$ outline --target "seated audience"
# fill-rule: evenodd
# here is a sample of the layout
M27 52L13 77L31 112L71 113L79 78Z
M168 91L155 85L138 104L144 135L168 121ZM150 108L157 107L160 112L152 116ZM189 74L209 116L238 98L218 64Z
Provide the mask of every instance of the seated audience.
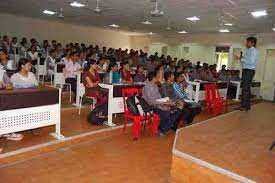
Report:
M133 82L145 82L146 80L146 75L145 77L143 66L139 65L140 66L137 66L136 74L135 75L133 80L135 81Z
M10 86L11 82L10 83L10 78L9 78L3 65L2 66L2 61L0 64L0 89L4 89Z
M99 71L103 73L107 72L108 66L108 60L106 59L107 58L101 57L98 62L98 65Z
M96 99L96 105L100 105L105 103L107 99L106 98L107 95L105 90L100 87L99 88L100 79L99 75L97 71L98 65L97 67L96 62L95 60L91 60L88 64L87 66L87 70L84 72L83 77L83 81L85 88L86 92L85 92L87 97L91 97Z
M30 49L27 53L27 58L32 61L32 64L35 65L36 65L39 57L38 51L37 50L37 46L36 45L32 45Z
M56 60L55 59L57 55L56 50L52 49L53 50L50 50L48 55L46 59L45 59L47 71L47 74L50 76L54 75L56 63Z
M154 107L154 112L155 112L160 116L160 120L159 131L160 135L164 135L171 129L176 128L178 117L179 119L179 113L177 110L173 110L173 106L174 104L170 101L165 102L161 102L158 100L162 98L157 84L160 82L156 72L152 72L148 74L148 80L143 88L142 93L143 97L148 103L150 105Z
M123 62L125 63L122 63L121 69L121 73L122 81L126 83L132 83L133 81L133 79L131 75L129 63L127 62Z
M121 81L121 76L119 71L118 70L118 65L115 63L110 63L108 71L109 71L109 81L107 82L112 83L120 83Z
M14 88L33 88L38 86L38 81L37 81L35 76L31 71L32 65L31 60L25 59L26 58L21 58L19 61L18 68L19 72L12 75L11 78L11 82Z
M0 49L0 58L1 64L5 70L16 70L16 62L15 64L14 60L9 60L8 55L8 54L7 50L3 49Z

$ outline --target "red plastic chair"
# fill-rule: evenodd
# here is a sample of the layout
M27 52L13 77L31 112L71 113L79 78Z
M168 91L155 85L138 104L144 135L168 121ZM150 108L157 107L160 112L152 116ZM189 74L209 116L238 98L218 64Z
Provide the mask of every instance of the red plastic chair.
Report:
M205 90L205 96L206 110L210 113L214 115L217 115L222 113L225 107L225 100L220 96L219 91L216 85L217 84L207 84L204 86Z
M135 115L130 112L127 107L126 101L127 97L130 97L134 95L142 93L141 92L141 90L137 88L123 88L122 91L123 100L124 108L124 126L123 131L125 131L126 127L128 121L133 121L132 132L132 133L134 140L137 140L140 136L142 125L146 126L146 123L148 123L148 128L149 126L152 135L156 135L158 131L158 127L160 119L158 115L154 113L152 116L147 116Z

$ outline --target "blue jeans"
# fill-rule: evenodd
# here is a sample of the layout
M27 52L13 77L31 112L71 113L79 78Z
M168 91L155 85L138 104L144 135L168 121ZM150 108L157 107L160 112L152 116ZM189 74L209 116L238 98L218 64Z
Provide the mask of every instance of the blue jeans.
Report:
M162 133L166 133L167 132L172 128L176 128L177 122L180 115L180 112L178 111L173 112L169 111L165 111L158 108L155 108L154 111L155 112L159 115L160 119L159 131Z

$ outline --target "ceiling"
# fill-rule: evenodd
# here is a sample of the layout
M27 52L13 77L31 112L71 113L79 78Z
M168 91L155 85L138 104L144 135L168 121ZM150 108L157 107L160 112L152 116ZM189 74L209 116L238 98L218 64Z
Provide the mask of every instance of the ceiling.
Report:
M14 14L43 19L62 21L70 23L102 27L114 23L120 25L120 30L136 32L152 32L166 36L178 35L177 31L185 30L189 33L216 33L220 29L225 27L222 22L234 23L234 27L227 27L232 33L255 33L272 32L272 28L275 23L275 0L158 0L160 7L164 12L164 16L160 17L151 17L150 12L154 7L154 0L100 0L100 6L103 12L97 15L93 10L96 5L96 0L79 0L77 1L89 5L85 8L73 8L68 4L74 0L4 0L0 0L0 11L2 12ZM43 9L58 11L61 7L63 10L64 18L59 18L56 16L50 16L42 14ZM266 9L268 12L268 16L256 19L251 16L250 11ZM195 23L189 21L184 19L191 16L199 16L201 20ZM148 18L153 24L151 25L144 25L140 23ZM168 25L173 29L170 30L166 29Z

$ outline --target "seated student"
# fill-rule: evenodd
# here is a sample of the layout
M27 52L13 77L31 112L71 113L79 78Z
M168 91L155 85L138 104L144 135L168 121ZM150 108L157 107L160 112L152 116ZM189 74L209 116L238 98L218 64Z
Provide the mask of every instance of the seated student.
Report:
M8 54L7 50L3 49L0 49L0 60L2 67L6 70L16 70L16 65L14 61L13 60L9 60L8 58Z
M85 50L84 50L80 52L79 57L79 63L83 69L84 67L85 69L85 66L88 62L86 59L87 54Z
M26 58L22 58L19 60L18 67L19 72L12 75L11 78L11 82L14 88L33 88L38 86L38 81L37 81L35 76L31 71L32 65L31 60L25 59Z
M108 60L106 58L102 57L101 57L98 62L99 71L102 72L107 72L108 66Z
M56 50L52 49L49 51L49 54L45 60L47 68L47 74L50 76L54 75L56 63L56 60L55 59L57 55Z
M67 49L64 55L61 59L60 62L63 64L67 64L65 63L69 62L71 51L68 49Z
M129 63L127 62L123 62L125 63L122 63L121 69L121 73L122 81L128 83L132 83L133 81L133 79L131 75Z
M96 98L96 105L100 105L105 103L107 99L106 97L107 95L104 89L100 88L98 84L100 83L100 79L99 74L97 71L98 65L97 67L96 62L95 60L91 60L87 65L86 70L83 75L83 84L84 82L86 96Z
M3 65L0 63L0 89L4 89L10 86L11 85L10 78L9 78Z
M158 101L158 100L162 98L157 84L158 83L160 82L156 72L150 72L148 75L148 80L143 88L142 93L143 97L148 103L150 105L154 107L154 111L158 114L160 118L160 122L159 131L160 135L165 135L170 129L174 128L177 123L177 121L179 117L179 113L177 110L173 110L173 106L174 104L170 101L164 102L162 103Z
M109 78L108 82L111 83L120 83L121 79L121 76L119 71L118 70L118 65L115 63L110 63L108 71L109 72L108 76L109 76L108 80Z
M137 67L136 73L133 80L135 81L133 82L145 82L146 80L146 75L145 77L143 66L139 65Z
M164 76L165 78L165 83L163 83L161 87L161 91L162 97L168 97L175 103L177 107L181 112L183 119L187 125L192 123L195 116L197 114L195 110L189 106L189 104L177 96L178 95L174 92L174 88L173 86L175 82L174 81L174 74L170 72L165 72ZM182 78L181 74L176 74L176 78L177 77L181 76ZM177 127L177 125L174 126Z
M30 49L27 53L27 58L32 61L32 64L35 65L36 65L39 57L39 55L37 51L37 46L36 45L32 45Z
M76 97L76 86L77 78L76 80L77 74L80 70L81 72L81 67L78 62L79 57L77 52L72 52L70 55L69 60L66 62L65 63L64 74L65 78L65 82L70 84L72 92L74 92L74 93Z

